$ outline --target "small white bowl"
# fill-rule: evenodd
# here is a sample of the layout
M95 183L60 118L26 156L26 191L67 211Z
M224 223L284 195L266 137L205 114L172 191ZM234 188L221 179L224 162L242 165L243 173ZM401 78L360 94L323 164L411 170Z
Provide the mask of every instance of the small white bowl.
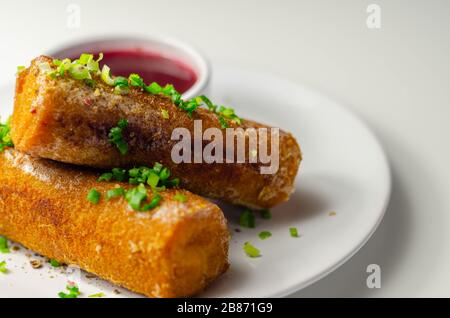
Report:
M211 71L209 62L199 50L190 45L179 40L167 37L161 37L153 36L146 38L131 36L122 36L118 37L104 37L75 42L70 42L50 51L46 54L56 58L61 58L78 56L82 53L107 51L114 50L133 49L147 51L156 53L162 56L175 61L180 61L193 70L197 77L195 83L187 91L183 93L183 98L188 99L200 95L208 93L210 81Z

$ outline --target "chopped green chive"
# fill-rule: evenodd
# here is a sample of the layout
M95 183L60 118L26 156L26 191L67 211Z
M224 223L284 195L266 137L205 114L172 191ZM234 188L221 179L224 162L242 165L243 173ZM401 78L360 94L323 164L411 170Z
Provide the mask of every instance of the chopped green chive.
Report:
M126 128L128 125L128 121L125 119L120 119L118 122L117 126L122 129Z
M0 152L1 152L7 147L14 147L10 134L11 127L10 126L10 120L8 119L4 124L0 122Z
M86 66L81 65L77 64L78 65L73 65L68 71L70 76L75 79L78 80L91 79L91 75L90 72Z
M161 168L163 169L161 170L159 175L161 180L165 181L166 180L170 177L170 171L169 169L164 167L165 168Z
M24 66L18 66L17 69L17 74L19 74L27 68Z
M93 54L83 53L79 56L78 63L82 64L86 64L90 61L93 60Z
M58 295L61 298L78 298L79 294L80 296L79 288L75 285L67 285L66 288L69 292L70 293L59 292Z
M115 180L121 182L127 181L131 184L137 185L142 184L147 184L154 190L161 191L166 188L179 186L179 179L175 178L173 179L169 179L171 175L170 170L159 163L155 163L153 168L145 167L133 168L129 170L115 168L110 172L102 174L98 180L101 181L110 181Z
M52 267L60 267L61 265L58 261L54 259L50 259L50 263Z
M7 265L5 261L1 261L3 262L0 262L0 271L1 273L6 274L8 270L7 269L6 265Z
M107 201L108 200L118 197L126 195L125 194L125 190L123 188L119 187L120 188L115 188L107 191L106 194Z
M84 81L86 85L92 88L94 88L96 85L96 81L91 79L85 79Z
M153 188L156 188L160 180L161 179L159 175L153 172L150 172L148 175L147 180L147 184Z
M104 173L99 177L98 181L112 181L127 182L138 186L127 191L120 187L106 191L106 199L109 200L116 197L124 196L130 207L136 211L148 211L157 207L162 199L158 192L163 191L167 188L176 187L179 185L179 178L170 179L171 173L169 169L160 163L156 162L152 168L146 167L137 167L127 170L118 168L114 168L111 172ZM175 199L181 202L186 202L186 196L180 193L176 193ZM149 198L145 184L149 185L154 195ZM119 128L126 126L127 122L118 122ZM95 200L95 192L91 196ZM98 192L98 200L100 200L100 195Z
M146 204L144 203L148 197L147 190L144 185L145 184L141 184L133 189L126 191L125 197L130 207L135 211L139 211L146 212L151 210L157 207L162 198L159 194L154 195L154 197L149 201L151 202Z
M133 168L128 171L129 176L133 178L137 178L139 176L140 172L141 171L137 168Z
M0 236L0 253L6 254L11 252L8 246L8 242L5 236Z
M229 128L229 126L227 122L224 117L220 116L219 115L218 119L221 126L221 129L222 127L224 129Z
M159 174L163 167L163 165L161 163L157 162L154 165L153 170Z
M239 222L242 227L253 228L255 228L255 218L253 213L249 210L245 210L240 216L240 218Z
M98 182L104 181L108 182L112 180L113 176L113 173L111 173L107 172L109 173L104 173L98 178Z
M101 194L94 188L90 190L87 196L87 200L93 204L98 204L100 200Z
M178 187L180 183L180 179L179 178L175 178L170 180L169 180L165 182L165 186L170 187L168 188L173 187Z
M130 74L129 77L129 81L131 85L131 86L138 87L144 87L145 85L145 84L142 78L137 74Z
M126 155L128 151L128 145L124 139L123 136L123 131L128 125L128 121L125 119L120 119L117 125L117 127L113 127L110 131L109 136L109 141L117 147L119 151L122 155Z
M187 197L184 194L180 193L176 193L176 195L174 197L175 200L180 202L183 203L187 201Z
M120 85L116 85L114 89L114 93L118 95L124 95L129 93L130 91L129 87L128 86Z
M125 197L131 208L136 211L140 211L141 209L141 204L147 197L147 191L144 185L140 184L139 186L135 188L130 190L126 193Z
M271 219L272 217L270 210L266 209L262 210L261 209L260 214L263 219Z
M128 86L128 79L125 79L127 78L121 76L117 76L116 78L115 76L114 82L114 86Z
M155 95L161 93L162 88L161 87L160 85L154 82L149 85L150 86L145 86L144 89L149 93Z
M297 237L295 238L299 237L299 236L297 228L293 227L292 227L289 229L291 237Z
M169 114L167 110L163 109L162 108L161 113L163 118L165 119L169 119Z
M171 84L167 84L167 85L163 87L161 92L165 95L168 95L169 96L175 93L176 93L176 92L173 85Z
M122 182L126 180L127 176L126 170L118 168L114 168L112 169L113 179L117 181Z
M152 199L150 203L143 206L142 211L149 211L157 207L162 198L159 194L156 194Z
M110 75L110 68L106 65L104 65L101 72L101 78L106 84L110 86L114 86L114 80Z
M244 252L249 256L249 257L254 258L261 256L260 251L260 250L255 247L250 243L246 241L243 247Z
M202 95L196 98L199 103L204 102L209 110L213 112L216 112L217 108L217 106L212 103L205 95Z
M258 235L261 240L264 240L272 236L271 232L267 231L263 231L258 234L260 235Z
M101 298L106 296L103 292L99 292L99 293L89 295L88 298Z

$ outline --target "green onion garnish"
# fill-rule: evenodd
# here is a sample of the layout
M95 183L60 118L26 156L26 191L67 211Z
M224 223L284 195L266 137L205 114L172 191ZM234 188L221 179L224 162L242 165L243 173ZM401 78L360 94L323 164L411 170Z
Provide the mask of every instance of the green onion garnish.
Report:
M219 115L218 118L220 124L223 129L229 128L229 126L227 122L224 117Z
M169 119L169 114L167 110L163 109L162 108L161 113L163 118L165 119Z
M161 169L159 176L162 181L163 181L167 180L170 176L170 170L167 168L165 167Z
M176 193L176 195L174 197L175 200L180 202L183 203L187 201L187 197L184 194L180 193Z
M152 199L149 204L144 205L142 209L142 211L149 211L157 207L162 198L159 194L156 194Z
M164 166L160 163L156 162L154 165L153 170L157 173L159 174L163 167Z
M161 92L165 95L169 96L173 94L177 93L175 90L173 85L172 84L168 84L162 88Z
M89 295L88 298L99 298L107 296L102 292L100 292L98 293Z
M139 176L140 172L141 171L137 168L133 168L128 171L129 176L133 178L137 178Z
M125 181L127 177L127 173L126 170L118 168L113 168L112 171L113 179L117 181L121 182Z
M19 74L27 68L24 66L17 66L17 74Z
M299 237L299 236L297 228L293 227L292 227L289 229L291 237L297 237L295 238Z
M145 84L142 78L137 74L130 74L128 79L129 79L131 86L138 87L144 87L145 85Z
M50 263L52 267L60 267L61 265L58 261L54 259L50 259Z
M255 228L255 218L253 213L249 210L245 210L240 216L240 218L239 222L242 227L253 228Z
M116 76L118 77L115 77L114 82L114 86L124 86L128 87L128 79L124 77L120 76Z
M107 172L109 173L103 173L98 179L99 182L103 181L110 182L113 177L113 173Z
M148 211L157 207L162 199L158 192L163 191L167 188L178 187L180 180L177 178L170 179L171 173L168 168L157 162L154 164L153 168L145 167L137 167L127 170L118 168L114 168L111 172L104 173L99 177L98 181L112 181L127 182L138 186L127 191L122 188L118 188L112 189L106 192L106 197L108 200L115 197L124 196L130 207L136 211ZM180 193L179 195L175 195L175 198L181 202L185 202L186 198ZM154 195L150 199L145 185L149 185Z
M82 53L79 58L80 59L76 60L78 63L82 64L86 64L90 61L93 60L93 54L83 53Z
M250 243L246 241L243 247L244 252L249 256L249 257L254 258L261 256L260 251L260 250L255 247Z
M165 167L159 163L155 163L153 168L145 167L145 166L128 170L116 168L112 169L112 172L108 172L101 175L98 181L111 181L113 180L121 182L127 182L134 185L145 184L149 185L152 189L157 191L161 191L166 188L175 187L179 185L179 178L169 179L171 174L169 169Z
M217 108L217 106L212 103L205 95L202 95L196 98L199 103L204 102L209 110L213 112L216 112Z
M118 76L119 77L115 77L114 82L115 89L114 87L114 93L117 94L121 95L128 94L130 91L128 83L128 79L124 77Z
M258 235L261 240L264 240L272 236L271 232L267 231L263 231L258 234L260 235Z
M69 68L69 75L73 78L77 80L91 79L91 75L89 69L85 66L77 64Z
M80 294L79 288L75 285L67 285L66 288L69 292L70 293L59 292L58 295L61 298L77 298Z
M108 136L109 136L109 141L117 147L119 151L122 155L126 155L128 152L128 145L126 142L123 137L123 131L128 125L128 121L125 119L120 119L116 127L111 128L111 129Z
M109 200L113 198L114 198L126 195L125 194L125 190L123 188L119 187L120 188L115 188L106 192L106 199Z
M6 254L11 252L8 246L8 241L5 236L0 236L0 253Z
M168 188L174 187L178 187L180 183L180 179L179 178L175 178L170 180L169 180L165 182L165 186L170 187Z
M149 85L150 86L145 86L144 89L149 93L155 95L161 93L162 89L160 85L154 82Z
M4 124L0 122L0 152L1 152L7 147L14 147L10 134L11 127L10 126L10 119L8 119Z
M101 72L101 78L106 84L110 86L114 86L114 80L110 75L110 68L106 65L104 65Z
M260 214L263 219L271 219L272 217L270 210L266 209L262 210L261 209Z
M100 200L101 196L101 194L94 188L90 190L87 196L87 200L93 204L98 204Z
M0 262L0 271L1 273L6 274L8 270L7 269L6 265L7 265L5 261L1 261L3 262Z
M139 186L135 188L128 191L127 192L125 196L126 199L131 208L136 211L141 211L141 205L143 201L147 198L147 191L144 185L140 184Z
M160 176L156 173L152 171L148 173L147 178L147 183L150 187L155 188L157 187L160 180L161 180Z
M114 89L114 93L118 95L124 95L129 93L130 91L129 87L128 86L120 85L116 85Z
M86 85L92 88L94 88L96 85L96 81L92 79L85 79L84 81Z

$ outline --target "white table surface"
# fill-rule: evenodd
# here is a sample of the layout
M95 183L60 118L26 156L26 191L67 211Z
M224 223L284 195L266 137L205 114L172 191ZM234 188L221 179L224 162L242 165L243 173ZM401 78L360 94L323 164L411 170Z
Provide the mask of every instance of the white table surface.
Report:
M17 1L0 3L0 33L1 37L0 84L12 81L17 65L25 64L33 57L61 43L86 37L118 33L143 35L161 32L196 44L214 61L226 61L267 71L316 88L342 102L370 124L387 150L393 173L393 193L386 217L373 237L363 249L341 268L315 284L292 295L296 297L349 297L450 296L450 151L448 139L450 133L450 1L367 1L363 0L341 1L290 1L232 0L124 1ZM381 6L381 29L368 29L366 25L366 8L372 2ZM366 288L366 266L373 263L381 265L381 289ZM79 29L68 29L66 8L72 2L81 7L81 24Z

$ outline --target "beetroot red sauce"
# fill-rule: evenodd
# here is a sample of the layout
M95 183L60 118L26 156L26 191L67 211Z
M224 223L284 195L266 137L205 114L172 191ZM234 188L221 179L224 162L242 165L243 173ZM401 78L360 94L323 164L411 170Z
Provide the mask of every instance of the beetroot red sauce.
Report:
M195 72L188 66L179 61L167 58L156 53L134 49L126 50L103 51L104 57L100 64L101 68L105 63L110 67L112 75L128 77L129 74L134 73L139 74L144 80L147 85L155 81L162 86L168 84L173 84L176 90L183 93L193 86L197 79Z

